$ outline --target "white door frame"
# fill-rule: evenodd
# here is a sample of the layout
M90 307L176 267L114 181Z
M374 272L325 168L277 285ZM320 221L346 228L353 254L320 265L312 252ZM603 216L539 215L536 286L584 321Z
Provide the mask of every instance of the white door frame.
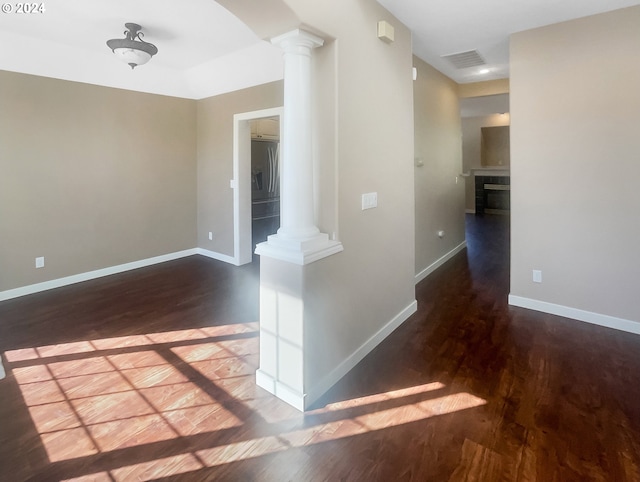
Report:
M241 265L252 262L253 249L252 242L251 213L251 140L250 121L257 119L271 117L280 117L280 139L282 139L283 129L283 107L272 108L236 114L234 116L233 139L233 178L230 183L234 191L233 201L234 209L234 264Z

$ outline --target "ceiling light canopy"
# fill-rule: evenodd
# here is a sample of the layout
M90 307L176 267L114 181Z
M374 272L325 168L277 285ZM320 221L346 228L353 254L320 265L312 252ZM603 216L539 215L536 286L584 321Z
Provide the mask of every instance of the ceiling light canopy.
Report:
M158 51L156 46L141 39L144 35L141 31L141 26L134 23L126 23L125 26L127 29L124 33L125 39L111 39L106 42L109 48L111 48L115 55L128 64L132 69L139 65L147 63Z

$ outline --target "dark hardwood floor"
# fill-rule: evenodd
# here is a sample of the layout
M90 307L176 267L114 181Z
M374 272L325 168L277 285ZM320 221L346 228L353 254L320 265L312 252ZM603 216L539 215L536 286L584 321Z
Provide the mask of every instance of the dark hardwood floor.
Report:
M8 376L0 382L0 481L101 480L382 481L640 481L640 337L507 305L509 274L509 218L499 216L467 217L468 248L415 287L419 310L303 415L254 385L254 374L258 361L258 265L237 268L202 257L192 257L0 303L0 351Z

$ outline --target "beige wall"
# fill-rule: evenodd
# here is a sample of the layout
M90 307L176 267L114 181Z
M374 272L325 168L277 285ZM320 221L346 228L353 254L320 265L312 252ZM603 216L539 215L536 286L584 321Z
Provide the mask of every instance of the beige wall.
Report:
M233 116L236 114L283 106L283 82L279 81L197 101L197 157L198 161L197 176L197 187L198 206L197 210L198 228L197 246L202 248L229 256L234 256L233 191L230 187L230 181L233 177ZM208 240L208 232L213 232L213 240Z
M498 79L496 80L486 81L462 84L459 85L459 89L458 91L460 98L466 98L502 94L509 94L509 79Z
M0 250L0 291L174 252L195 247L196 231L196 135L196 105L193 101L0 71ZM45 256L45 268L34 269L34 259Z
M465 240L464 221L464 182L462 177L458 178L462 171L461 136L461 124L457 88L457 84L415 56L413 62L418 71L417 79L413 84L414 95L415 145L415 242L416 248L415 271L418 274ZM438 238L437 233L440 229L445 231L445 238ZM417 166L420 161L424 166Z
M512 227L511 294L531 299L640 322L638 291L640 223L638 219L640 192L637 187L640 176L640 95L640 64L637 60L640 41L640 6L515 34L511 40L511 121ZM532 269L542 270L542 284L532 283Z
M510 124L510 113L503 114L494 114L486 116L472 117L467 117L462 119L462 154L463 172L472 174L471 169L479 169L483 167L481 164L481 127L506 126ZM465 206L466 210L475 211L475 180L473 175L465 178Z

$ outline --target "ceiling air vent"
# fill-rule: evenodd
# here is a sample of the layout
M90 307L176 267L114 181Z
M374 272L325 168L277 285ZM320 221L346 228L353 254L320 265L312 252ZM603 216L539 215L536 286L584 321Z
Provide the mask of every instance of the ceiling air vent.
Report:
M454 67L458 69L462 69L476 66L485 65L486 63L485 61L475 49L470 51L462 52L454 54L447 55L440 57L449 61Z

